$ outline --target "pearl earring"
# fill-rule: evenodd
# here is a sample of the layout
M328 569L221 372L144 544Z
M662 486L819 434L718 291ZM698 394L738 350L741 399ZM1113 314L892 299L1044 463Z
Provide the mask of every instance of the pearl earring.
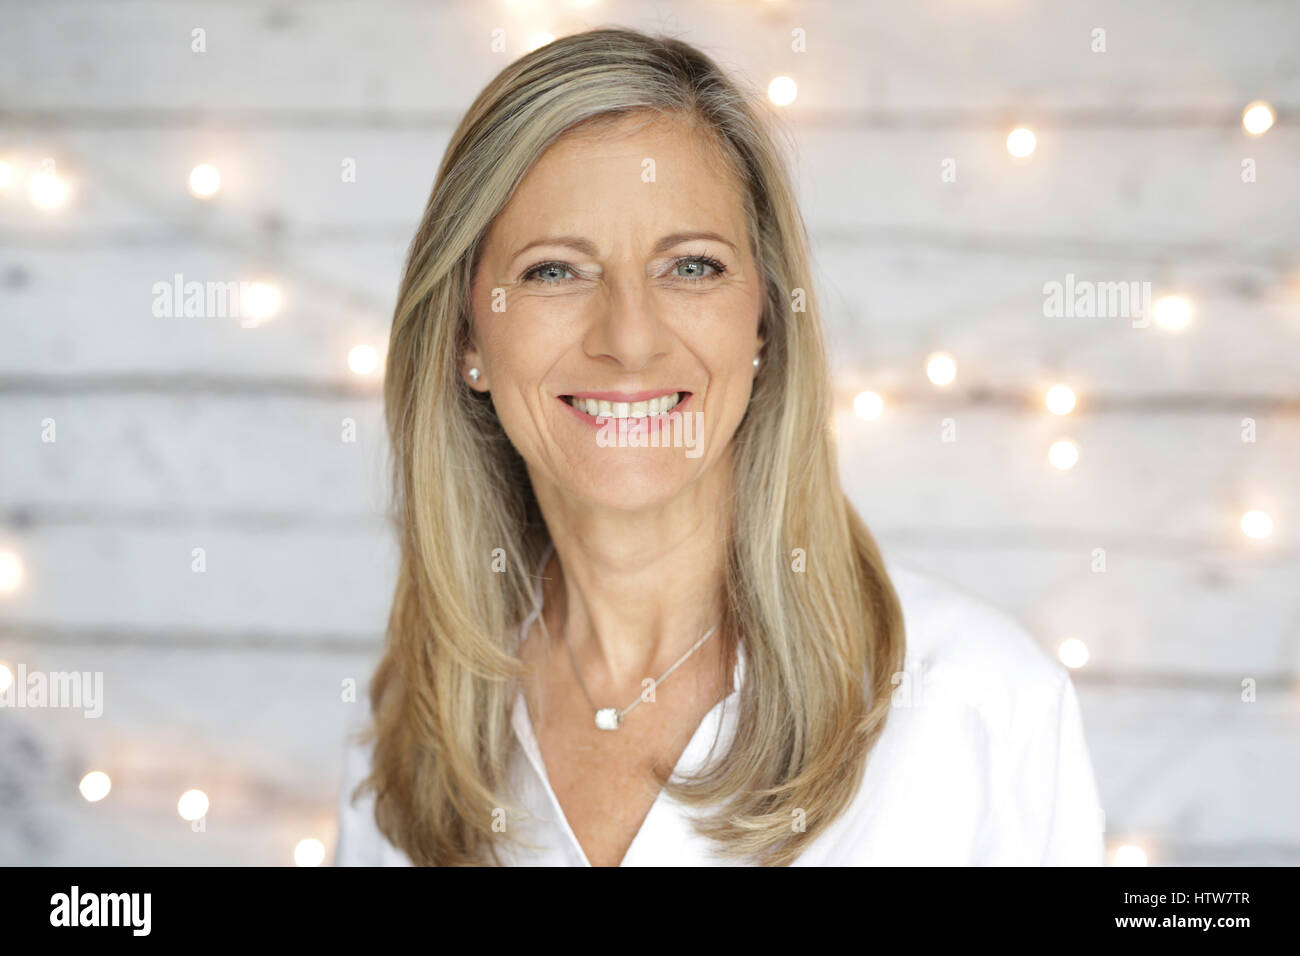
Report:
M476 383L479 381L481 373L479 369L475 367L469 368L468 374L472 382Z
M756 370L760 364L760 359L757 355L753 360L753 366Z

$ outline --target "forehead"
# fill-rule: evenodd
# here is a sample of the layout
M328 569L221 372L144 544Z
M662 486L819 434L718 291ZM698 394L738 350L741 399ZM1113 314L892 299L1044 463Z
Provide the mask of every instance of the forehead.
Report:
M619 231L661 229L665 234L688 226L733 234L738 245L745 245L745 213L742 188L708 129L683 118L643 113L603 119L567 133L544 151L526 175L493 226L488 242L540 231L589 235L596 240L618 235ZM646 242L658 239L658 234L644 236Z

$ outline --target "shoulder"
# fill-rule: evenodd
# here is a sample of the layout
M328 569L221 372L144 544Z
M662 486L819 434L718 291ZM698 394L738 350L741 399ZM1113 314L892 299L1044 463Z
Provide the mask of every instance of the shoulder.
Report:
M904 565L890 565L888 572L902 606L906 646L905 671L899 683L910 683L913 693L941 693L947 700L975 709L993 729L1004 727L1019 712L1048 710L1058 705L1069 674L1040 647L1028 630L1009 615L941 578Z
M371 745L360 742L355 732L348 735L342 753L343 772L338 794L338 826L334 866L412 866L409 858L387 840L377 826L374 815L375 803L374 794L367 792L353 797L359 785L369 776L371 765Z
M904 672L894 676L893 705L876 755L867 767L876 792L865 797L869 804L885 800L893 826L901 835L877 838L878 859L918 859L989 863L1096 865L1102 861L1104 821L1076 694L1070 676L1013 617L938 577L892 563L887 569L902 607L906 645Z

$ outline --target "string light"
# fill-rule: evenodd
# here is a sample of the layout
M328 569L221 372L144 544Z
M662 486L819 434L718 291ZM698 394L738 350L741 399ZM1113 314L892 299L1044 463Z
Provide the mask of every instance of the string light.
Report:
M1143 867L1147 866L1147 855L1143 849L1135 845L1125 844L1116 848L1113 857L1113 865L1122 866Z
M1048 455L1050 464L1059 470L1067 470L1071 468L1078 462L1079 452L1077 445L1073 441L1066 439L1061 439L1051 445Z
M13 181L15 174L13 167L8 162L0 161L0 189L7 188Z
M1247 105L1243 112L1242 119L1242 124L1247 133L1253 136L1261 135L1271 128L1275 121L1275 114L1271 106L1263 101L1256 101Z
M856 395L853 401L853 409L856 416L863 420L872 420L879 417L883 410L883 400L880 395L872 391L863 391Z
M9 594L15 592L21 587L24 577L23 565L19 557L15 552L8 550L0 550L0 594Z
M193 789L182 794L178 801L177 810L182 819L192 822L201 819L207 814L209 807L209 799L202 790Z
M1059 384L1052 387L1046 394L1045 403L1048 410L1057 415L1066 415L1074 409L1076 404L1076 395L1067 385Z
M1191 305L1187 299L1178 295L1167 295L1159 298L1154 305L1154 316L1157 326L1167 331L1181 331L1187 327L1191 319Z
M34 174L29 181L28 192L33 205L44 211L55 211L66 203L71 191L69 183L57 173L51 160L46 160L40 171Z
M205 163L196 166L191 170L188 181L190 193L198 199L209 199L218 191L221 181L219 170L213 165Z
M295 865L302 867L313 867L318 866L324 861L325 851L322 842L314 838L301 839L295 847L294 854Z
M956 365L955 360L949 353L943 352L931 353L926 362L926 375L935 386L948 386L955 380L956 372Z
M100 771L92 771L84 776L80 782L79 789L82 796L89 802L97 802L105 798L111 790L111 781L108 775Z
M359 375L368 375L374 372L378 365L378 355L375 349L369 345L361 344L353 347L348 354L348 365L353 372Z
M1247 511L1242 517L1240 524L1241 530L1247 537L1258 540L1268 537L1272 533L1273 523L1271 516L1265 512L1257 510Z
M242 296L240 304L241 317L245 321L255 325L273 318L281 309L283 297L277 286L265 282L254 282L249 285L246 293Z
M1018 159L1026 159L1033 155L1036 148L1036 135L1026 127L1017 127L1008 134L1006 141L1006 147L1010 155Z
M1091 657L1087 645L1079 639L1071 638L1062 641L1058 648L1058 657L1063 664L1072 669L1083 668Z
M768 93L770 101L777 106L787 106L795 101L797 94L797 85L793 79L787 76L777 76L769 82Z

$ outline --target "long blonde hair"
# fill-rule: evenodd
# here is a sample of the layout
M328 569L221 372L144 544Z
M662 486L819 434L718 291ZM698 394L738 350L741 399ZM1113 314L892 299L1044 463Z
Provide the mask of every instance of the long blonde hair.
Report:
M356 792L373 791L378 829L418 866L500 863L495 809L513 807L506 794L514 742L509 713L526 668L514 654L514 634L534 606L532 573L550 541L525 470L486 397L464 386L457 361L470 337L470 283L483 238L523 177L549 144L580 126L638 112L678 119L698 126L741 185L755 257L765 278L763 363L746 414L733 439L736 502L726 564L724 632L745 649L746 667L732 745L710 774L665 784L671 797L715 811L695 823L723 855L768 865L787 865L850 804L888 716L893 677L904 665L902 612L875 543L841 489L830 427L831 398L820 316L811 280L807 236L769 113L704 54L684 42L623 29L599 29L558 39L508 65L477 97L451 139L409 254L393 319L386 372L385 404L393 461L394 509L401 559L384 654L371 683L371 774ZM801 809L806 828L791 825Z

